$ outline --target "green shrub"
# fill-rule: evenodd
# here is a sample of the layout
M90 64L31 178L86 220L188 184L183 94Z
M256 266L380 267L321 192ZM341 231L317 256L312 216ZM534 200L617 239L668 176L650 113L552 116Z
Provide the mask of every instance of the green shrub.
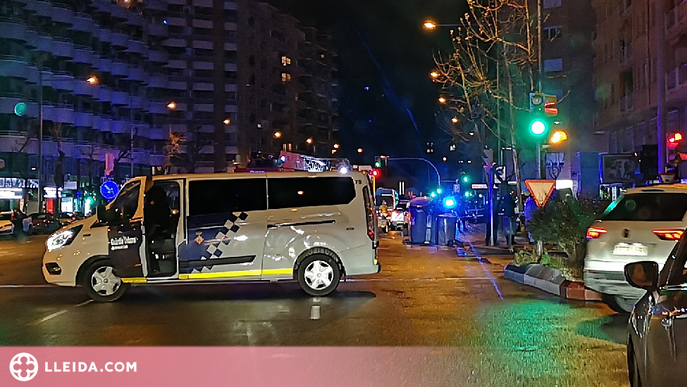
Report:
M525 266L529 264L536 263L538 262L538 258L536 256L533 251L522 250L515 253L513 261L516 265L521 266Z

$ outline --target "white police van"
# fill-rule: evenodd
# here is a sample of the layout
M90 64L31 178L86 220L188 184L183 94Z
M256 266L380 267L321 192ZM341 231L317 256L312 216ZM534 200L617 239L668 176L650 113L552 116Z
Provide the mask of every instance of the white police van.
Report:
M377 250L378 242L375 209L369 179L360 172L347 173L268 172L256 173L168 175L135 178L125 184L116 198L106 207L99 207L97 215L74 223L50 236L43 260L43 273L47 282L63 286L82 285L89 296L97 301L114 301L121 297L130 284L151 284L200 281L255 280L275 281L295 279L306 293L315 296L328 295L336 289L342 277L378 273Z

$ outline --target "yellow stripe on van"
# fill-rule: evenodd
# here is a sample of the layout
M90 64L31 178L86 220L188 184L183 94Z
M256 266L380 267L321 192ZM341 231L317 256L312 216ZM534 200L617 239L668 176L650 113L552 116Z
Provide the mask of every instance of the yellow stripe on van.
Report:
M122 278L122 282L127 283L147 283L147 279L142 277L134 277L132 278Z
M179 280L200 279L207 279L230 278L249 276L270 275L291 275L294 269L288 268L286 269L277 269L255 270L250 270L226 272L206 273L179 274Z
M196 273L186 274L180 274L178 278L180 280L207 279L233 278L249 276L272 275L293 275L293 268L287 268L285 269L248 270L228 272ZM147 278L139 277L133 278L122 278L123 283L139 284L148 282Z

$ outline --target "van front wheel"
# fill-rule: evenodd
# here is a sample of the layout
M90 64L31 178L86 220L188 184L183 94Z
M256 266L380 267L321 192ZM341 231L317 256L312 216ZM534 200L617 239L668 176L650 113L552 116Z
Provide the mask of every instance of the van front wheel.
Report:
M118 300L125 292L130 285L122 282L121 278L114 274L112 263L108 260L98 260L90 265L85 271L81 281L81 284L89 297L95 301L102 302L110 302Z
M341 276L339 266L333 258L326 255L315 254L307 257L299 264L297 280L302 289L308 294L312 296L325 296L335 291L339 284Z

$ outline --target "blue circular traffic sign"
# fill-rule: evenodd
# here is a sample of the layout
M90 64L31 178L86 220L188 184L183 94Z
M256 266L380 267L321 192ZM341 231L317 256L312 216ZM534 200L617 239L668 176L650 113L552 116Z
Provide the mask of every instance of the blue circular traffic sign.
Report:
M100 192L103 197L104 198L109 201L110 200L114 199L117 195L119 191L119 187L115 182L111 181L105 181L100 187Z

